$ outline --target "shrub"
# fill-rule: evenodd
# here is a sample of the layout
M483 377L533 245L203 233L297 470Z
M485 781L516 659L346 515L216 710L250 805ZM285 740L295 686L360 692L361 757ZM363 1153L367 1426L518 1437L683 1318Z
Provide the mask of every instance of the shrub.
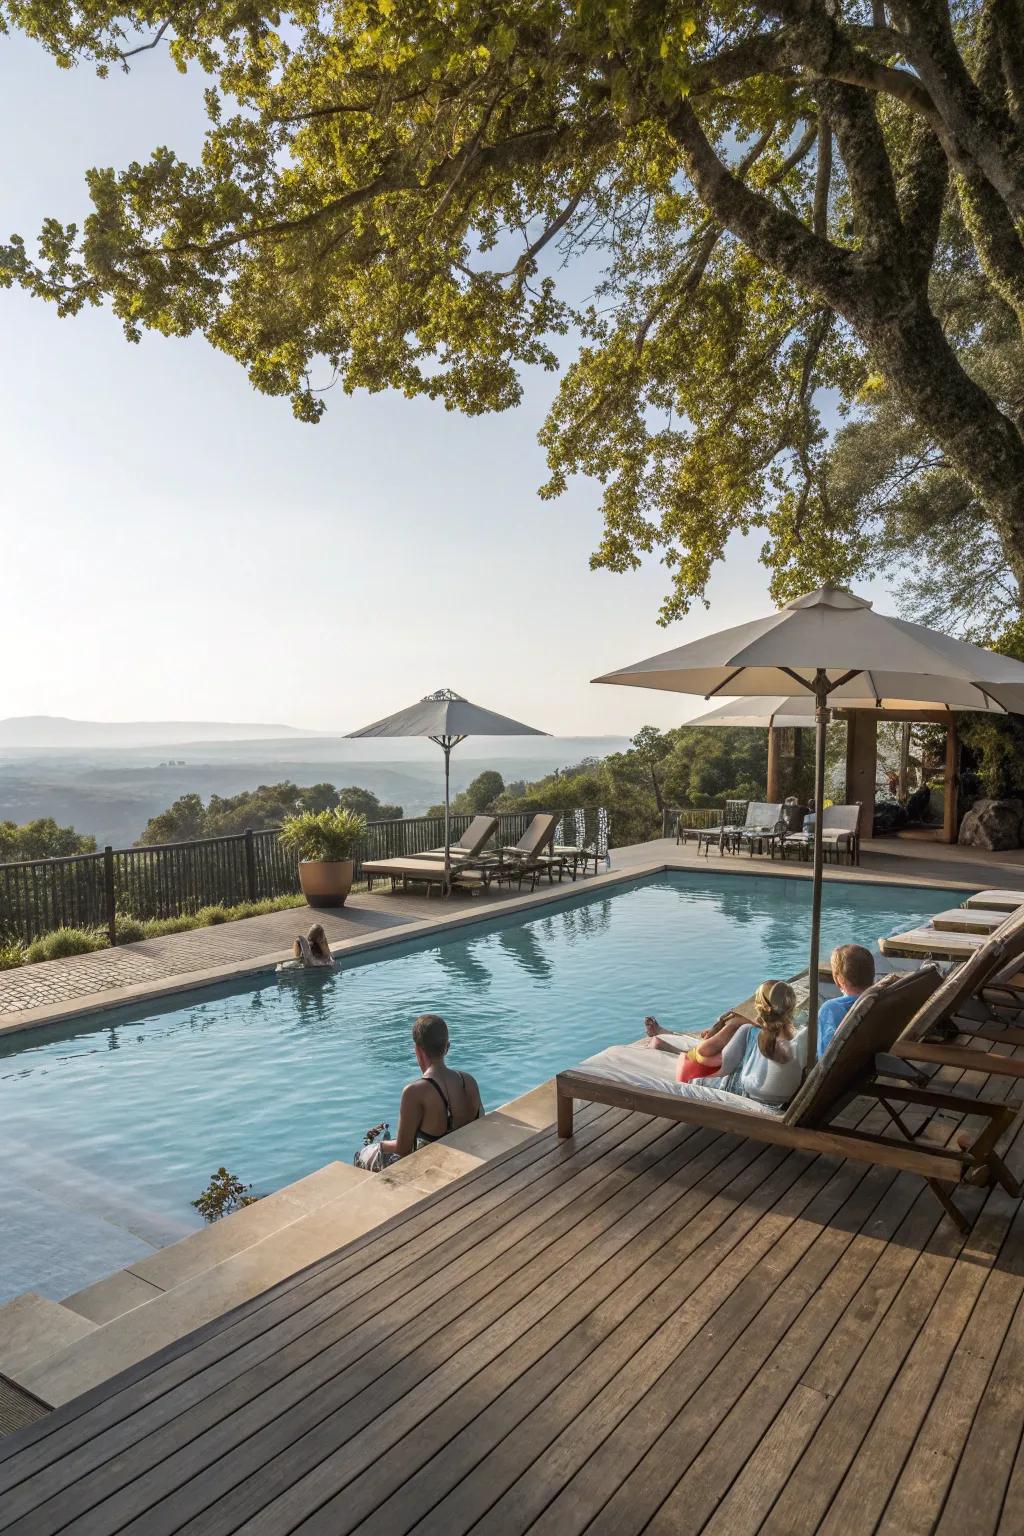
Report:
M227 908L220 904L213 904L200 908L195 915L195 926L210 926L219 925L232 920L234 915L234 909Z
M127 915L117 914L115 922L117 942L123 944L137 942L147 937L146 923Z
M83 928L61 927L33 941L27 948L26 957L28 964L92 952L108 947L108 938L104 931L97 928Z
M281 827L279 837L281 847L294 854L301 860L345 861L354 857L366 830L366 820L361 814L342 808L315 812L306 812L286 818Z
M213 1175L206 1189L191 1203L208 1224L254 1203L259 1197L252 1194L252 1186L243 1184L241 1180L222 1166Z
M26 963L26 948L20 939L14 936L8 936L0 935L0 971L18 968Z

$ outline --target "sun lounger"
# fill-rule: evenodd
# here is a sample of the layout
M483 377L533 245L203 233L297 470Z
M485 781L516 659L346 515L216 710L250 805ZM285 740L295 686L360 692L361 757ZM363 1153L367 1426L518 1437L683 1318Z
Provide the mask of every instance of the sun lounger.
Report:
M967 908L980 908L1010 912L1024 906L1024 891L989 889L968 897L964 904Z
M498 827L498 818L487 815L477 815L466 830L450 848L450 857L452 861L463 860L474 857L480 853L486 843ZM436 848L406 856L418 859L443 860L445 852L444 845Z
M960 960L966 959L977 949L985 943L985 934L969 933L940 930L930 926L923 926L878 939L878 946L883 955Z
M535 815L518 844L500 849L493 860L488 858L488 874L499 882L517 880L520 889L524 879L530 878L533 890L541 873L547 872L552 881L555 869L559 870L559 879L564 871L564 861L551 854L545 856L543 850L553 842L558 820L557 815L543 813Z
M370 887L375 878L389 878L393 889L405 889L411 884L424 884L429 888L436 885L444 889L446 880L445 860L433 860L413 855L404 857L364 862L360 869ZM450 883L453 888L476 890L484 888L487 883L486 877L478 871L466 869L464 860L452 862L449 868Z
M939 930L985 934L991 934L1004 923L1008 915L1006 911L996 911L961 906L944 911L932 916L930 925Z
M965 982L956 971L943 981L934 967L924 966L916 971L886 975L859 998L828 1048L785 1111L721 1090L669 1081L656 1053L637 1047L613 1048L556 1077L558 1132L562 1138L572 1135L574 1099L603 1103L672 1120L695 1124L816 1154L828 1153L917 1174L926 1180L961 1231L970 1224L951 1196L960 1182L996 1179L1015 1197L1019 1186L995 1150L1017 1115L1018 1103L995 1103L894 1080L905 1072L917 1079L914 1060L959 1065L964 1051L918 1040L963 999ZM983 1128L966 1147L915 1144L903 1114L909 1106L983 1119ZM866 1096L885 1110L900 1136L883 1135L833 1123L836 1115L857 1096ZM988 1070L990 1061L1007 1063L1008 1059L972 1050L973 1070ZM623 1051L636 1053L623 1061Z
M959 993L955 1007L942 1022L948 1032L946 1038L959 1034L978 1036L1015 1045L1024 1045L1024 1030L1016 1025L1024 1009L1024 916L1024 911L1005 915L1002 925L990 936L971 935L973 946L966 958L958 957L949 975L955 976ZM904 969L922 965L921 958L883 958L882 964Z

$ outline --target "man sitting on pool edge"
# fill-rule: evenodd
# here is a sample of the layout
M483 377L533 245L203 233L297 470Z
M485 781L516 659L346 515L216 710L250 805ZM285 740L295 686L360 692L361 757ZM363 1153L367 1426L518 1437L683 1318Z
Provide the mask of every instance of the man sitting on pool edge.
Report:
M445 1059L450 1044L447 1023L440 1015L425 1014L416 1018L412 1028L413 1045L422 1077L407 1085L402 1093L397 1136L365 1145L355 1156L356 1165L377 1173L422 1146L438 1141L451 1132L480 1118L484 1112L476 1079L447 1066Z

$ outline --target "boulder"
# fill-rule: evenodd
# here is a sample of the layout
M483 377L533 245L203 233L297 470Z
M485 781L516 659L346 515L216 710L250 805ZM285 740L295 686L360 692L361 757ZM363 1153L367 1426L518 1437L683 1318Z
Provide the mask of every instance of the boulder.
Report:
M907 813L897 800L882 799L875 802L873 821L873 835L878 836L896 832L907 824Z
M1024 804L1020 799L979 799L974 803L961 824L958 841L962 845L990 851L1001 851L1020 847Z

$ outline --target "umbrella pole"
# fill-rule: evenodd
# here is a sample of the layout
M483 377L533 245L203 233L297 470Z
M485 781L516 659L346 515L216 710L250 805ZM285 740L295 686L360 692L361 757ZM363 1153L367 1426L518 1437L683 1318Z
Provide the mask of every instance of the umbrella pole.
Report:
M817 1025L819 982L818 975L823 875L823 802L824 796L826 735L829 712L827 702L829 689L826 674L819 668L815 680L816 712L815 775L815 814L813 848L812 900L807 1024L806 1031L806 1070L811 1070L817 1058Z
M444 896L449 897L451 886L450 827L450 755L452 742L448 738L444 738L441 743L444 754L445 782L445 846L444 869Z

